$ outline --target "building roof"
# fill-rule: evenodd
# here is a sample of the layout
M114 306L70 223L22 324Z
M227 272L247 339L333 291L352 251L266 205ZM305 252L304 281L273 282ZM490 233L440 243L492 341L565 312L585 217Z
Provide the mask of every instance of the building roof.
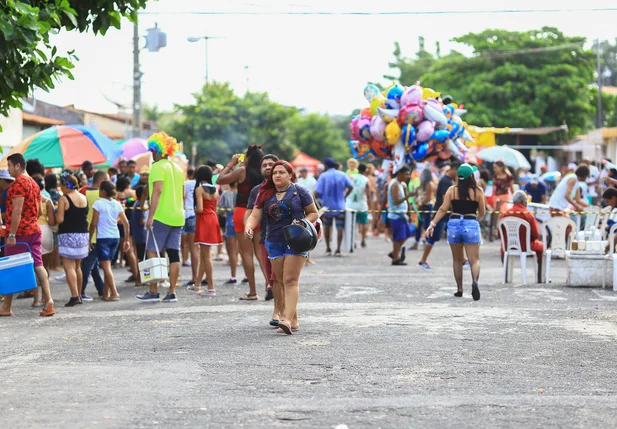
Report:
M63 125L66 123L65 121L49 118L36 115L25 112L22 112L22 122L27 123L41 125L46 125L50 126L57 125Z
M102 129L99 129L100 132L106 136L112 139L116 140L120 140L125 139L125 135L120 133L110 131Z
M62 122L56 124L73 124L84 125L84 117L83 113L70 109L48 103L29 97L24 100L34 109L32 112L23 112L34 115L39 117L57 120Z

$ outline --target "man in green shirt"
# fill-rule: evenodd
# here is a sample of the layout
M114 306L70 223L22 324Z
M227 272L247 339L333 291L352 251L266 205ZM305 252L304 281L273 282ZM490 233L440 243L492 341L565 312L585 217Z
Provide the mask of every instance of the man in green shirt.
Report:
M184 211L184 183L185 175L181 167L169 159L179 148L176 140L163 132L159 132L150 137L148 141L148 149L153 155L153 162L150 172L148 184L149 186L150 206L146 227L149 235L147 239L147 259L161 257L156 254L156 244L162 253L164 248L170 261L169 269L170 285L169 290L163 301L169 303L177 302L175 291L180 272L180 253L182 228L185 222ZM136 297L141 302L159 302L158 281L149 284L149 291Z

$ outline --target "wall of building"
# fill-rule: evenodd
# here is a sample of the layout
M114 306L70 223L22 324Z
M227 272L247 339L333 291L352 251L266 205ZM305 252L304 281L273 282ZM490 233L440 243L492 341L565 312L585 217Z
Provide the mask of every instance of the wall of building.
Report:
M87 126L94 126L100 130L121 134L123 134L125 137L130 135L131 126L117 120L112 119L94 114L85 112L84 115L84 124Z
M21 142L23 137L22 111L18 109L10 109L8 116L4 117L0 116L0 125L3 129L0 133L0 146L6 154L9 150L14 146Z

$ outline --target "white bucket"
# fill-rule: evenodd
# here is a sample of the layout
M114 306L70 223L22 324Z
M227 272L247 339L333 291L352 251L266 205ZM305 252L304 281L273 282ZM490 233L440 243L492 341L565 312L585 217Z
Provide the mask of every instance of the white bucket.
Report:
M157 258L145 259L138 264L142 283L156 283L160 281L164 281L169 279L168 263L166 258L155 257ZM153 238L157 255L161 255L156 241L156 239L153 234ZM147 244L151 231L148 229L146 237L146 247L147 249Z

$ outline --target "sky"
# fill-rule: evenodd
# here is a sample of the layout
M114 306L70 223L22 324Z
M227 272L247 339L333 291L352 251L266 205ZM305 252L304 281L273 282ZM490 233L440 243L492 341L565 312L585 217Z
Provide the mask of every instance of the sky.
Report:
M390 73L389 65L396 40L400 43L404 55L411 57L417 51L419 35L424 37L426 50L434 52L436 42L440 42L442 54L454 49L467 53L463 47L450 41L453 37L490 28L524 31L549 26L557 27L567 35L616 40L617 9L614 0L542 0L492 1L476 0L430 2L390 1L258 0L217 2L200 0L160 0L151 2L139 18L140 34L155 25L167 33L168 46L157 53L141 51L142 103L169 110L176 104L191 104L193 93L199 91L205 80L205 42L187 42L188 37L211 36L221 37L209 41L209 80L229 81L236 92L267 91L273 101L319 113L348 114L356 108L366 107L362 90L368 81L386 82L382 76ZM64 31L52 39L60 52L74 49L79 59L74 70L75 81L64 79L49 94L36 89L35 97L59 105L73 104L82 109L113 114L119 109L107 100L130 106L132 98L132 45L133 25L125 19L121 30L110 29L105 36ZM284 15L283 12L436 12L423 15ZM545 12L511 13L486 13L486 11L520 9L537 10L541 8ZM260 13L251 15L225 14L182 14L181 12L215 12L223 13ZM614 8L610 11L592 11L592 9ZM571 9L563 12L546 11L552 9Z

